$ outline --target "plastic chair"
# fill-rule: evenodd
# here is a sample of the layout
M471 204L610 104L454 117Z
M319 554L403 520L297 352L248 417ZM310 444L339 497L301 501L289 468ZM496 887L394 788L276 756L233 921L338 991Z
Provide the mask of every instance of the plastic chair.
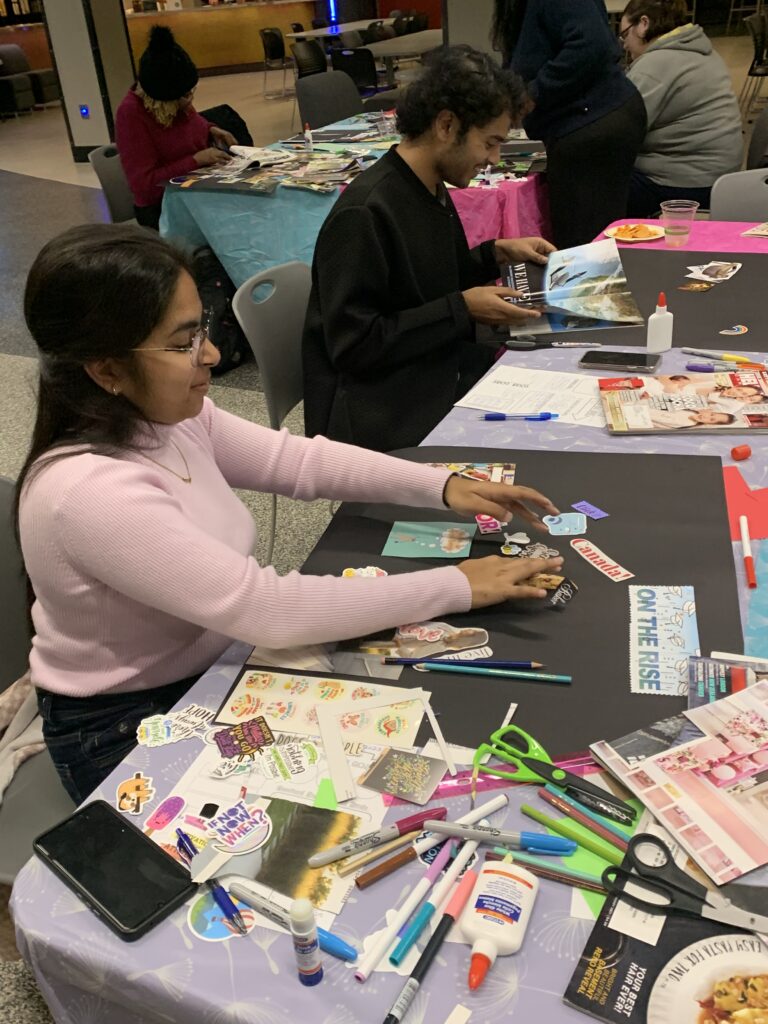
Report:
M88 159L99 180L112 222L117 223L133 220L135 216L133 197L120 160L117 148L112 143L89 151Z
M745 78L739 97L739 104L745 114L749 113L758 97L764 78L768 76L768 62L766 58L766 22L761 14L753 14L743 20L751 37L753 46L753 58Z
M768 167L768 109L764 109L756 119L753 127L753 131L749 146L746 166L748 170Z
M316 18L311 18L312 29L321 29L329 27L327 19L320 17Z
M299 79L297 83L297 97L301 123L309 124L313 130L363 112L363 102L358 91L351 78L344 72L333 70L321 77L316 75Z
M382 21L374 21L369 24L367 28L360 33L362 38L363 44L365 45L386 39L388 35Z
M291 31L294 33L301 33L305 31L303 24L299 22L290 23L291 27ZM300 37L296 36L296 41L304 41L304 37Z
M363 40L360 32L356 30L351 30L339 33L336 39L342 48L347 49L354 49L363 45Z
M284 39L280 28L264 28L259 30L264 52L264 73L262 94L264 98L283 98L287 95L286 90L286 71L292 64L286 57ZM282 94L266 94L267 76L268 70L282 70L283 76Z
M259 368L270 424L273 429L279 429L287 416L303 398L304 390L302 366L302 335L311 286L311 270L305 263L293 261L258 273L247 280L237 290L232 301L234 313L248 340ZM270 529L265 564L271 564L274 546L277 508L277 498L273 493ZM267 287L271 289L265 297L262 292Z
M74 806L62 785L47 751L43 751L22 763L4 794L0 810L0 883L11 884L19 870L32 854L32 842L35 837L71 813ZM0 605L3 611L0 621L0 649L4 653L0 665L0 691L7 689L27 668L31 641L27 616L27 590L21 555L15 536L13 520L14 482L0 477Z
M296 69L297 78L301 79L307 76L328 71L325 53L321 46L313 39L298 40L291 47Z
M419 12L412 16L411 23L412 26L410 30L412 32L426 31L429 27L429 15L423 12Z
M401 14L396 17L393 23L393 27L395 31L396 36L401 36L406 34L408 30L409 17Z
M351 78L359 92L363 95L378 92L379 79L375 59L371 51L365 48L353 49L334 50L331 55L332 66L334 70L343 72Z
M768 220L768 169L753 169L724 175L716 180L711 191L710 206L711 220L736 221L755 221L760 222Z

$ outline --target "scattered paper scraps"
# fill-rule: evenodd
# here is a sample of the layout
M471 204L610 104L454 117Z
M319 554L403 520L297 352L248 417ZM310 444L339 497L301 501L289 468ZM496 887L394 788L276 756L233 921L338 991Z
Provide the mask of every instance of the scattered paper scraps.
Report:
M689 687L688 656L700 655L694 591L692 586L649 586L629 585L630 614L630 685L633 693L687 696Z
M692 281L676 287L677 290L701 293L709 291L714 286L712 282L696 281Z
M409 699L410 690L371 682L285 673L247 666L239 675L216 713L216 722L223 725L238 723L242 715L258 711L273 728L298 734L316 736L319 732L316 708L325 704L342 705L378 698L387 699L390 706L374 713L350 711L339 721L345 738L363 743L406 746L412 746L423 716L421 703ZM473 630L473 637L479 645L488 644L488 635L485 630ZM383 641L387 654L393 647L397 654L395 643ZM251 700L244 713L245 699Z
M444 760L425 756L421 754L390 748L384 750L367 772L358 779L360 785L381 792L387 793L413 803L424 805L429 801L446 771L447 764Z
M519 531L513 534L504 533L506 543L510 545L518 544L519 545L526 545L531 543L530 537L525 532Z
M263 716L259 716L214 732L213 738L223 758L235 758L241 762L247 757L253 758L256 753L261 754L263 748L274 742L274 737L272 732Z
M768 222L764 222L742 232L742 237L768 237Z
M578 587L572 580L565 578L555 590L547 599L547 602L552 608L557 609L564 607L578 592Z
M560 556L560 552L556 549L552 548L545 544L537 542L520 549L517 553L521 558L548 558Z
M573 549L602 573L614 581L618 582L633 578L634 574L611 559L592 543L584 538L576 538L570 542Z
M145 804L151 801L156 796L152 778L146 776L138 770L131 778L118 784L116 791L116 805L119 810L134 815L138 815L142 813Z
M384 577L388 575L387 571L375 566L365 566L367 567L349 568L345 568L340 575L344 578L351 578L358 577L367 578Z
M272 831L272 823L269 814L261 807L248 807L244 800L239 800L232 806L220 812L208 821L208 832L212 840L212 846L219 851L235 854L251 853L260 848L267 842Z
M213 942L225 941L241 935L234 924L227 919L210 892L206 891L201 893L190 903L187 918L188 927L196 937L204 941ZM263 920L254 910L231 896L233 902L240 913L248 933Z
M392 638L372 638L347 642L340 646L345 650L386 657L429 658L486 647L489 639L487 630L479 627L458 628L444 622L429 621L421 623L406 624L399 627ZM365 696L377 696L379 693L370 693Z
M748 326L736 324L729 328L719 331L719 335L732 336L744 335L749 332Z
M690 273L686 276L691 279L714 283L730 280L741 268L742 264L738 262L712 261L704 265L688 267Z
M587 523L586 514L579 512L574 512L570 513L563 513L557 516L544 516L542 520L551 535L577 535L585 533L587 528Z
M499 532L502 530L502 524L492 516L481 514L474 517L481 535Z
M186 806L186 801L179 795L172 795L165 798L144 823L144 830L147 835L165 828L181 814Z
M441 522L409 522L395 521L381 555L392 557L415 558L466 558L470 555L471 543L477 529L477 524Z
M514 482L516 467L515 463L427 463L434 468L444 469L464 477L476 480L503 483L511 486Z
M157 747L172 742L172 719L167 715L157 714L144 719L139 724L136 731L137 740L138 744L150 747Z
M750 536L753 541L768 538L768 488L751 489L743 477L738 466L723 467L723 474L730 529L731 541L740 542L741 536L739 524L739 516L746 515L748 519Z
M587 501L583 500L573 504L570 506L577 511L584 513L585 515L594 520L599 520L607 517L610 515Z

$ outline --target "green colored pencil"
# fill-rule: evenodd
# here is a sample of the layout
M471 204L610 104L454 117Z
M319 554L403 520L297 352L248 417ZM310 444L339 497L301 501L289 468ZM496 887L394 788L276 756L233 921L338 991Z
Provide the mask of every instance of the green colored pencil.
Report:
M564 865L559 861L554 861L550 858L538 857L515 849L512 853L513 861L527 866L540 868L554 874L562 875L574 881L598 886L603 889L601 876L578 870ZM504 847L494 846L492 851L501 855L508 854L510 851Z
M579 845L612 864L619 865L623 862L624 855L622 851L596 836L585 836L575 828L568 820L557 820L528 805L521 805L522 813L555 833L575 841Z
M572 683L572 677L568 675L557 675L545 673L518 670L498 669L460 663L445 663L424 661L419 663L416 667L431 672L449 672L482 675L531 681L546 682L568 684Z

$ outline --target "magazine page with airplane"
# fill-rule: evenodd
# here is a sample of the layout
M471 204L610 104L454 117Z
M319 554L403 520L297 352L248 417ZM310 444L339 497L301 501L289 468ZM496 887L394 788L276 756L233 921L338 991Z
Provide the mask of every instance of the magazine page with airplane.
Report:
M504 276L504 284L522 293L529 305L543 312L540 318L526 320L509 328L511 337L523 334L550 334L570 331L642 325L644 321L628 285L620 254L614 239L609 238L584 245L551 253L545 265L523 263L506 266Z

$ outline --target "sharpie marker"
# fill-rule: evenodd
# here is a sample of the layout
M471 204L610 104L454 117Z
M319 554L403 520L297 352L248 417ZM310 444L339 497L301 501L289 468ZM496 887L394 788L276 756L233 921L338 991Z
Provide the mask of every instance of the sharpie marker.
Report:
M699 356L712 359L738 363L749 363L752 361L748 357L732 353L715 351L701 350L685 347L682 350L684 354Z
M489 842L538 854L548 854L558 856L570 856L577 850L577 843L569 839L543 833L506 831L491 826L462 824L433 820L427 820L424 828L454 838L467 839L480 842Z
M437 807L421 811L415 814L401 819L387 826L310 856L307 861L309 868L318 868L377 846L411 831L422 829L425 821L430 818L443 819L447 816L447 807Z
M230 882L229 890L232 895L284 929L290 932L290 919L289 912L266 897L257 889L252 881L244 877L238 877ZM348 962L355 962L359 952L339 937L318 926L317 930L320 949L332 956Z
M524 414L507 414L499 412L489 412L482 415L480 419L486 421L507 421L511 420L532 421L545 421L559 418L559 414L550 412L543 412L528 415Z
M765 370L765 365L756 363L740 363L735 366L731 363L719 362L713 363L686 363L686 370L696 372L708 373L709 372L740 372L748 370Z

